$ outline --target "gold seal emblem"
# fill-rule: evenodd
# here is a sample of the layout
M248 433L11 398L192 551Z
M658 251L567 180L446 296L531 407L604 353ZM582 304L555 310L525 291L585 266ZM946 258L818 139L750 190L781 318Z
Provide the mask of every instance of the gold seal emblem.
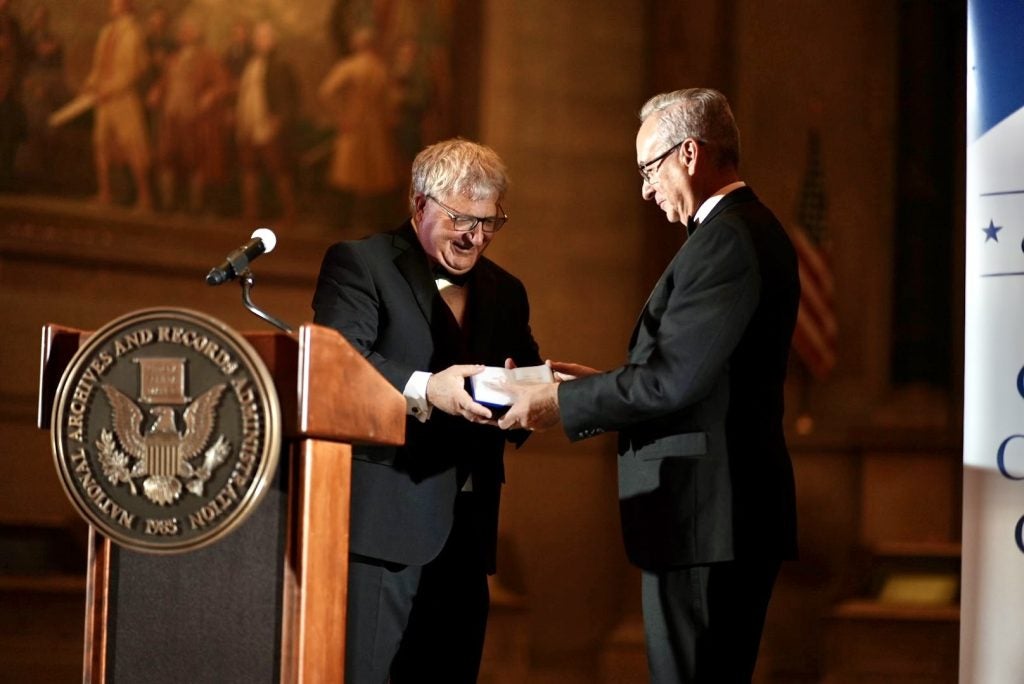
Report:
M51 437L56 466L64 489L85 520L116 542L137 551L168 553L192 550L217 540L238 526L256 506L275 475L281 440L280 412L276 391L267 369L252 347L238 334L211 316L184 309L147 309L121 317L94 333L74 356L59 385L53 411Z

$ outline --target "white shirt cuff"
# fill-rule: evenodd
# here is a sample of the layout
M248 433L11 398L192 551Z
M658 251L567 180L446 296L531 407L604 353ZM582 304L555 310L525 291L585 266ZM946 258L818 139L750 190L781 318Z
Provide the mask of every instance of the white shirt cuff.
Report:
M413 416L421 422L426 422L430 417L433 407L428 403L426 395L427 383L432 374L424 371L414 371L403 390L407 405L407 414Z

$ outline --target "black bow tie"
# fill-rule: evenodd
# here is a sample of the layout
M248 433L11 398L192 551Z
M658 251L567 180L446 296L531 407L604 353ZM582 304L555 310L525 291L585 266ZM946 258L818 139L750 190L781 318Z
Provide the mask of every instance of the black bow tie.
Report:
M686 226L687 236L691 235L699 226L699 222L696 218L694 214L688 217Z
M446 280L454 285L461 287L467 283L471 275L472 271L468 271L462 274L452 274L439 264L432 265L432 273L435 280L442 279Z

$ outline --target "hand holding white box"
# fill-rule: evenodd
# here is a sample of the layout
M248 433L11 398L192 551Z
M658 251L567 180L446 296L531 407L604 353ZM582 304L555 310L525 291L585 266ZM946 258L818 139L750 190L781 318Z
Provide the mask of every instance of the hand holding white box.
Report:
M491 408L496 415L505 412L514 400L507 390L509 386L554 383L554 377L549 365L539 365L509 369L489 366L479 373L470 377L470 391L475 401Z

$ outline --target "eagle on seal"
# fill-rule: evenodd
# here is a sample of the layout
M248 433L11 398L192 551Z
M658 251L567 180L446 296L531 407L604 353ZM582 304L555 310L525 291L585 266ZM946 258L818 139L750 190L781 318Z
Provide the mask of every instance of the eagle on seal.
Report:
M180 496L182 488L180 477L191 478L188 484L189 490L197 494L202 494L202 484L210 477L213 468L223 461L230 449L222 435L207 452L203 464L197 467L190 463L206 446L214 429L216 409L226 388L226 384L219 384L206 391L191 403L183 412L184 432L178 431L174 409L168 406L157 406L148 410L155 420L147 432L143 433L144 411L129 397L111 385L105 383L102 387L112 408L114 433L127 454L137 459L131 470L131 477L146 477L143 486L144 494L153 502L162 505L170 504Z

